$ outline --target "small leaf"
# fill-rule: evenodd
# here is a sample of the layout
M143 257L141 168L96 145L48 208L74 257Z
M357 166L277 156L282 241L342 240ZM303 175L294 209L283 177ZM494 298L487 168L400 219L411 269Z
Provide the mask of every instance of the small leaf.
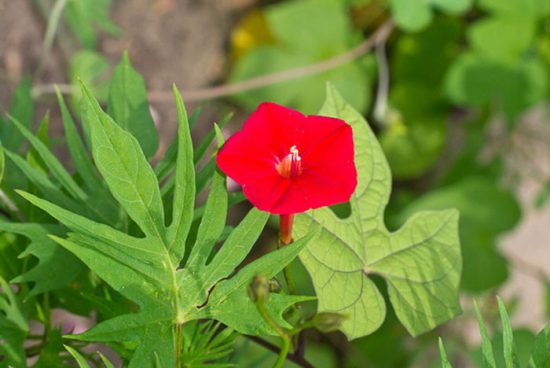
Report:
M65 357L59 353L64 352L64 347L61 332L58 328L47 331L46 342L45 346L41 349L39 358L37 363L32 368L51 368L53 367L60 368L69 367L64 364Z
M397 24L406 31L417 31L427 26L431 21L433 17L431 7L430 9L429 3L423 0L390 0L391 10Z
M439 347L440 356L441 362L441 367L444 368L452 368L452 366L448 359L442 339L441 340L441 336L438 341Z
M216 136L215 128L208 133L208 134L202 141L199 145L195 151L194 156L194 161L196 165L204 156L208 148ZM216 126L218 126L218 128L222 128L229 122L233 115L233 113L227 113Z
M83 269L83 264L70 253L58 245L48 237L48 234L62 234L63 232L60 226L28 223L18 223L0 222L0 231L5 231L23 236L31 240L30 244L27 247L18 257L21 258L32 255L38 258L38 262L34 267L12 280L12 282L20 283L25 282L33 282L34 284L26 298L48 291L58 289L67 285L76 278L76 277Z
M98 352L99 357L100 355L101 360L106 368L115 368L113 364L100 352Z
M0 289L3 293L0 293L0 339L3 343L0 346L0 352L4 357L3 363L10 365L16 368L21 368L26 367L26 358L23 344L29 330L27 322L22 311L22 304L20 298L13 291L10 285L0 276Z
M529 368L550 368L550 323L537 335L529 364Z
M477 304L474 300L474 307L479 327L482 340L482 346L481 346L483 358L482 365L483 368L496 368L496 364L491 340L488 335L487 330L479 309Z
M511 327L509 318L504 304L501 299L497 297L499 312L502 323L503 333L503 339L504 357L506 368L516 368L520 367L520 366L517 354L517 350L514 341L513 332Z
M397 316L412 335L421 334L448 320L460 312L458 301L458 289L462 265L458 235L458 213L454 210L421 212L410 218L400 230L390 233L384 225L384 209L388 201L391 188L391 175L386 160L374 135L361 115L347 104L331 85L327 88L327 99L319 114L340 118L350 123L353 129L358 180L357 189L350 200L351 216L342 220L326 207L297 215L293 238L300 239L313 227L321 230L300 256L312 279L319 301L318 312L336 312L349 315L340 328L350 340L376 331L384 320L386 310L383 298L372 279L373 274L386 279L390 300Z
M80 368L91 368L86 360L78 351L71 347L67 345L64 345L65 348L71 355L76 361L79 367Z
M187 263L191 268L206 262L215 244L218 240L222 233L225 225L226 216L228 203L225 176L218 170L216 170L201 222L198 229L197 238L190 255Z
M308 235L289 245L268 254L245 266L231 279L222 281L216 286L210 295L206 306L193 314L193 318L214 318L241 333L246 334L260 335L267 334L274 335L276 334L260 315L257 308L251 300L245 288L255 275L261 274L268 278L274 277L302 251L305 245L313 238ZM271 294L266 307L275 321L283 327L290 328L289 324L282 316L287 309L296 303L316 299L312 297L277 294Z
M113 117L114 121L124 129L130 132L138 141L146 157L150 158L154 156L158 147L158 134L149 110L149 104L147 98L147 93L143 77L133 68L125 51L120 62L115 68L113 73L109 95L108 106L108 113Z

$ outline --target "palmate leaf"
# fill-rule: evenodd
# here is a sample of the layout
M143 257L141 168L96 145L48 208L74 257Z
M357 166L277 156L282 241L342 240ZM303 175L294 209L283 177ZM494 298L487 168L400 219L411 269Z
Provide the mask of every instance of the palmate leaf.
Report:
M142 231L144 237L135 237L75 213L28 193L20 192L23 197L58 220L72 231L66 238L51 236L55 241L78 257L100 277L122 295L138 304L139 313L122 315L102 322L90 330L73 338L86 341L133 341L138 345L130 362L129 367L175 366L175 325L206 317L219 320L235 330L244 333L274 333L261 317L246 295L246 286L254 275L262 273L271 278L294 258L307 242L307 237L292 245L271 253L251 263L229 278L237 266L242 262L261 233L269 215L253 209L230 234L219 252L211 258L210 253L223 234L225 227L227 200L225 177L216 170L195 242L184 268L179 267L185 253L185 244L194 215L195 177L192 148L187 118L181 98L174 86L179 118L178 145L175 174L174 199L171 224L166 226L158 180L136 138L117 124L103 111L88 89L83 84L83 89L94 161L113 196ZM282 313L295 302L310 298L278 295L270 299L268 306L272 315L282 320Z
M349 316L340 328L350 340L374 332L384 320L386 308L383 297L371 279L373 275L381 276L387 283L390 300L397 316L409 332L413 335L421 334L448 320L460 312L458 301L458 288L462 264L458 236L458 214L456 210L436 211L424 211L414 216L398 231L390 233L384 225L384 210L390 194L391 176L386 160L374 135L361 115L347 104L331 85L327 90L327 99L320 114L341 118L352 125L355 144L355 158L358 174L358 185L350 201L351 215L346 219L340 219L328 208L313 210L297 216L294 232L294 238L301 238L312 227L320 228L320 233L312 239L300 258L311 276L319 301L318 310L341 313Z

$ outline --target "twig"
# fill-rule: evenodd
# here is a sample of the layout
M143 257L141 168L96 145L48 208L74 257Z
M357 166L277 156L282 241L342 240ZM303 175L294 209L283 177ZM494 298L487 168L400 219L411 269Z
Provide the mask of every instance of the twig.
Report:
M392 20L388 20L369 37L357 46L346 52L318 63L306 66L273 73L239 82L231 83L213 87L201 88L182 92L183 99L187 102L194 102L224 97L287 81L301 78L327 71L354 60L364 55L377 45L386 41L394 28L394 24ZM151 102L159 102L172 101L173 96L171 91L152 91L148 94ZM53 85L36 85L33 89L33 96L37 97L43 94L53 93L54 90ZM72 93L72 86L60 84L59 86L63 93Z
M242 335L245 337L253 341L259 345L277 354L279 353L280 349L279 347L274 345L269 342L262 339L258 337L249 335ZM295 353L287 355L287 359L297 364L301 367L306 368L314 368L314 366L310 363L303 357Z
M59 24L60 19L66 4L68 0L57 0L54 5L47 23L47 27L43 43L43 47L41 56L39 64L35 75L39 78L49 58L53 44L57 31Z

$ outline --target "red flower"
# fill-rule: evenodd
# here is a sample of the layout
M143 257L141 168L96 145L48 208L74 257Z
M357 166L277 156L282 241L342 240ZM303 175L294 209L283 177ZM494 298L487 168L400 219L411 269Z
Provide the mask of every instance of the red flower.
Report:
M242 130L230 137L218 154L217 163L221 170L238 183L242 185L244 193L251 203L261 210L276 214L284 215L298 213L311 209L348 201L357 184L357 175L354 160L354 149L351 125L339 119L320 116L305 116L299 112L273 103L262 103L244 124Z

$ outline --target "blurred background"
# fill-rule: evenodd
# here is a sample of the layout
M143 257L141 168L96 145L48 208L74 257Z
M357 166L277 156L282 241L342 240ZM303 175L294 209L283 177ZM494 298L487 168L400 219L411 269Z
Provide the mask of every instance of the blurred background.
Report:
M527 360L535 334L549 321L550 307L550 0L154 0L0 0L0 110L26 121L32 118L36 127L47 110L51 114L50 137L58 154L66 154L53 85L58 84L76 112L80 96L75 84L79 76L87 82L100 100L106 101L112 69L126 49L135 68L143 75L150 92L150 107L161 135L160 157L177 131L171 85L174 81L182 91L189 110L202 109L192 135L197 142L229 111L236 113L224 130L228 135L236 130L260 101L274 101L313 115L322 105L326 81L330 81L356 109L364 114L378 137L393 171L394 187L385 218L389 228L396 229L413 213L422 209L459 208L460 232L464 265L461 285L464 314L434 331L413 340L390 312L380 331L350 343L340 334L321 335L311 332L307 357L318 367L438 367L437 337L442 335L449 355L458 367L469 367L480 361L479 334L471 303L475 297L489 326L499 326L495 295L503 296L512 318L521 359ZM270 367L274 354L241 340L236 351L241 367ZM313 293L307 275L297 261L294 265L302 293Z

